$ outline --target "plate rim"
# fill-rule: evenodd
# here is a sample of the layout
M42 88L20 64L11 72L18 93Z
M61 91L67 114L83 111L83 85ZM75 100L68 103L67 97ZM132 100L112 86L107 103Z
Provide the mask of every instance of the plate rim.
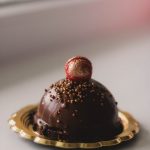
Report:
M32 141L39 144L50 146L61 148L71 149L76 148L88 149L105 147L108 146L112 146L117 145L123 142L130 140L135 137L135 135L139 133L140 128L139 124L130 113L120 110L119 111L119 115L121 115L125 117L126 120L127 118L128 124L128 128L118 135L113 139L89 143L75 143L60 141L47 139L36 134L35 133L33 130L31 130L24 125L23 122L24 120L21 119L28 116L24 116L30 113L29 112L33 111L37 108L38 104L33 104L35 105L28 105L22 108L18 111L10 116L8 123L11 129L17 133L22 137L24 138Z

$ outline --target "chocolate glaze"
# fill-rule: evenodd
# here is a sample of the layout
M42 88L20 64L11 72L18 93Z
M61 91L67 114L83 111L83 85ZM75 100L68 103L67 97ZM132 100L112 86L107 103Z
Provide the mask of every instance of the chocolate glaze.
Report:
M37 111L34 117L35 126L37 131L42 135L46 136L51 139L62 140L74 142L81 142L81 141L85 142L101 140L111 139L122 131L123 127L120 119L118 116L117 102L115 102L114 98L110 92L100 83L92 79L86 80L76 81L72 81L67 79L63 79L53 84L47 89L46 89L44 94L42 98Z

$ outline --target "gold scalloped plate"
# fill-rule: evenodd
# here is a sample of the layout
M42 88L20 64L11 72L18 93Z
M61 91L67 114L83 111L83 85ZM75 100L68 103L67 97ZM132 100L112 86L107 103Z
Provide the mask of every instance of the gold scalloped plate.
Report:
M36 143L50 146L62 148L66 148L70 149L77 148L87 149L98 148L107 146L111 146L119 144L125 141L127 141L131 139L138 133L139 133L139 125L137 121L128 113L123 111L119 111L119 116L121 119L123 123L124 128L121 134L118 135L113 139L105 141L101 141L89 143L70 143L68 142L51 140L39 135L33 130L33 126L31 122L31 113L35 112L37 108L37 105L30 105L23 108L11 116L9 120L9 124L11 129L16 132L20 134L21 137L34 141Z

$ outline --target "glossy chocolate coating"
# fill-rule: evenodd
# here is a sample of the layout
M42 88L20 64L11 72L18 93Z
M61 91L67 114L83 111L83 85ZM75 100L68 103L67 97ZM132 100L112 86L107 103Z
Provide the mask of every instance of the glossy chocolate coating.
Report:
M42 98L37 111L35 115L34 119L38 132L46 136L51 139L71 141L72 142L85 141L85 142L98 140L103 139L110 139L122 131L122 126L121 121L118 116L117 104L114 99L111 93L100 83L92 79L83 81L84 80L78 81L71 81L67 79L63 79L50 86L45 92Z

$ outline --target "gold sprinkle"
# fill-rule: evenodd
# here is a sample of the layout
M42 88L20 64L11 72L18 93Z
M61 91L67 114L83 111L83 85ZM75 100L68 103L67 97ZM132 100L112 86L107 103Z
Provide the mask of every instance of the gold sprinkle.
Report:
M57 123L60 123L60 120L57 120Z
M68 132L64 130L63 133L66 134Z
M58 111L57 114L60 114L60 111Z

